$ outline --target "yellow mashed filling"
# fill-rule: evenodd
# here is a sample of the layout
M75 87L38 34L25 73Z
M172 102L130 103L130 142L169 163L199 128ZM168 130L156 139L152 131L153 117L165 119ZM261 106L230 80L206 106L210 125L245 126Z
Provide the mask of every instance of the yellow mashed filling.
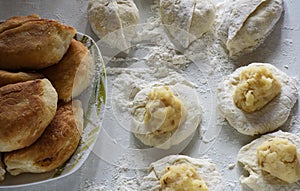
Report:
M264 66L251 66L242 71L239 77L239 81L233 94L233 99L236 106L246 112L253 112L257 111L261 109L266 105L275 97L280 93L281 87L280 83L277 79L272 73L271 70Z
M261 144L257 149L257 154L258 164L261 170L267 172L271 175L289 183L294 183L300 179L300 168L298 160L296 146L292 143L285 139L276 137L268 140Z
M194 166L187 164L179 164L177 165L168 166L165 171L165 174L160 178L160 182L162 187L162 191L206 191L209 189L203 179L198 175Z
M164 86L162 87L156 87L152 89L147 98L146 111L144 119L144 122L148 128L152 132L157 135L172 131L177 129L180 124L185 120L186 112L183 105L182 101L173 94L169 87Z

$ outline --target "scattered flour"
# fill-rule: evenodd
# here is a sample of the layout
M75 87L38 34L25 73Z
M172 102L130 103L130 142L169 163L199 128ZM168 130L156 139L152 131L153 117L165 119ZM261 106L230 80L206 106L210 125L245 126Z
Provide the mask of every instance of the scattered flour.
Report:
M205 34L199 39L195 41L186 49L174 46L160 20L159 13L159 1L155 0L151 8L154 15L148 18L146 24L138 25L137 36L132 43L136 45L133 47L134 53L125 58L106 57L108 79L113 82L109 88L112 90L110 97L112 105L112 111L116 109L120 110L123 116L117 119L123 118L124 120L119 122L119 124L125 124L126 128L130 127L130 111L133 107L131 97L148 83L154 83L162 80L172 84L172 80L176 79L196 88L201 98L201 103L203 104L204 114L202 123L203 131L199 133L201 140L214 143L221 129L217 127L217 124L222 123L223 119L219 118L215 111L216 105L213 94L217 83L222 80L222 75L231 73L235 66L229 59L222 43L217 39L216 35L213 31L216 26L210 31ZM133 176L129 177L122 175L125 173L121 172L115 175L116 190L138 190L139 179ZM126 159L124 159L122 166L126 163ZM210 148L214 144L209 144ZM220 122L212 123L219 120ZM213 126L208 129L209 126Z
M83 183L82 184L80 190L85 191L110 191L109 189L102 185L99 185L89 180L88 180Z
M89 180L84 181L81 185L80 187L80 191L136 191L140 190L140 186L141 182L140 181L144 175L146 173L140 173L142 172L136 170L132 170L125 168L116 167L113 173L110 178L109 183L105 184L101 184L97 183L96 184L97 180L93 181Z
M137 35L132 43L136 45L132 48L134 53L125 58L114 58L106 57L108 78L113 81L110 88L113 91L111 96L112 103L117 104L111 108L117 107L125 113L130 111L133 106L130 98L140 89L150 82L156 82L164 78L172 79L175 75L177 79L181 77L193 83L191 85L195 87L200 95L204 110L204 115L202 123L203 129L195 144L198 149L195 153L207 154L216 161L217 166L224 175L225 181L229 190L235 190L240 188L238 180L238 175L235 171L236 164L232 162L236 160L234 155L238 152L238 145L245 143L252 138L241 136L233 130L228 128L227 122L218 115L215 97L215 90L218 83L222 81L225 76L231 73L238 67L243 64L247 64L248 59L242 60L246 57L236 60L231 60L224 45L215 32L220 23L221 17L221 10L217 9L217 16L215 24L210 31L206 33L199 39L192 42L188 48L184 49L174 46L172 39L168 36L164 27L161 22L159 14L159 0L154 0L151 9L154 15L149 17L146 23L138 26ZM118 175L117 173L114 180L117 187L115 190L138 190L142 173L137 176L126 176L121 169ZM286 46L293 46L293 40L291 39L285 39ZM197 146L198 142L208 144L205 147ZM130 121L130 115L123 118ZM225 148L227 143L231 148ZM222 136L218 138L221 132ZM123 163L127 163L124 159Z

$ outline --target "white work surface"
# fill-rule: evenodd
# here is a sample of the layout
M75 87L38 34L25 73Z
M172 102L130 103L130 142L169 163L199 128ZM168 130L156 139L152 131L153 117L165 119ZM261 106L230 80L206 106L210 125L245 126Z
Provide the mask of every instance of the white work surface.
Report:
M43 191L49 190L65 191L88 190L107 190L111 188L113 190L129 190L133 185L140 184L142 180L138 178L136 183L134 176L143 175L143 171L130 170L130 167L126 168L122 168L105 161L92 152L90 156L78 171L64 178L46 183L27 186L2 190ZM274 31L263 45L258 49L256 54L250 58L245 58L244 62L250 63L255 61L268 62L272 63L280 69L292 76L299 77L300 55L300 24L299 20L300 16L300 0L285 0L285 11ZM74 27L80 32L88 34L98 40L92 32L87 20L87 0L53 0L49 1L25 0L0 0L0 22L12 16L19 15L26 15L34 13L46 18L55 19ZM224 186L226 191L235 190L241 190L238 179L240 171L240 167L236 165L231 169L231 164L236 164L236 154L241 146L248 143L252 139L251 137L243 136L230 127L224 126L211 149L207 154L208 156L217 157L223 162L217 164L217 168L224 178ZM146 20L146 15L150 14L150 6L153 0L135 0L140 10L141 18L141 23ZM193 140L189 145L182 153L194 157L199 157L197 144L197 140ZM298 113L299 104L297 103L293 112L294 117L291 125L294 132L298 132L299 125L297 113ZM262 53L266 50L267 54Z

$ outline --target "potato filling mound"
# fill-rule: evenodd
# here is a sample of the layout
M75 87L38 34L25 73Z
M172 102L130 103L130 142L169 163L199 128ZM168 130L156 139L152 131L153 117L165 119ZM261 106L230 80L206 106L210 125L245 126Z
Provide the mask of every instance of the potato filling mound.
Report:
M149 94L147 98L146 111L145 115L144 122L149 130L153 133L157 135L172 131L177 129L180 124L185 120L186 115L186 111L183 104L181 100L175 96L168 86L161 87L155 87Z
M208 189L207 185L206 184L202 178L198 175L194 166L187 164L180 164L176 165L168 166L165 171L165 174L160 178L160 182L162 187L162 191L207 191Z
M269 173L269 174L289 183L294 183L300 179L300 168L298 160L296 146L292 143L290 143L287 139L279 138L275 137L266 141L260 145L257 149L257 154L258 164L261 170Z
M234 102L236 106L246 112L253 112L257 111L261 109L280 93L281 89L280 83L277 79L272 73L270 69L269 69L264 66L251 66L242 71L239 77L239 81L234 92L233 97Z

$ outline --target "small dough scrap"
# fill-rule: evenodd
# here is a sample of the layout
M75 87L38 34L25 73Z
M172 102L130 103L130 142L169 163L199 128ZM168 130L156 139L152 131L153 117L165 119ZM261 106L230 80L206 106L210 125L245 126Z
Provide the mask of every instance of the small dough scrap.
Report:
M221 82L217 88L217 102L220 113L229 123L231 126L241 133L247 135L252 135L263 134L267 132L270 132L278 128L286 122L289 116L291 111L295 104L298 98L298 84L297 79L289 76L285 73L270 64L264 63L253 63L249 65L239 68L225 78L223 82ZM251 113L245 112L236 106L234 102L233 95L239 83L241 74L245 69L253 67L259 67L262 66L266 68L272 73L273 77L277 79L281 86L281 90L280 94L275 97L267 104L261 109Z
M162 87L155 87L149 94L147 103L145 107L146 111L145 115L144 122L149 129L154 129L149 132L153 132L156 136L162 134L176 130L181 123L185 120L186 110L185 112L184 106L181 100L175 96L168 86Z
M241 73L239 77L240 78L235 90L233 96L234 101L238 108L239 108L246 112L254 112L259 110L267 104L275 97L279 94L281 90L281 86L279 82L276 77L272 74L271 70L266 67L262 66L252 66L244 69Z
M250 143L242 147L238 153L237 160L242 164L244 168L248 173L244 173L240 178L241 184L246 185L253 190L274 191L285 191L300 190L300 186L298 182L294 182L299 176L299 166L300 141L300 137L294 134L288 132L284 132L280 130L273 133L266 134L254 140ZM260 159L257 157L258 151L264 161L265 168L271 168L276 166L276 170L272 172L276 174L276 176L269 173L260 167ZM293 158L291 161L296 160L298 161L290 163L292 164L282 162L278 160L279 158L290 161L290 159ZM292 183L279 179L281 178L276 177L278 174L282 178L287 179ZM293 173L289 174L290 170L294 171L298 171L296 174L292 175ZM293 169L292 166L297 163L297 169ZM295 149L296 147L297 157L295 157ZM287 154L284 150L288 149ZM272 160L272 164L268 163ZM275 156L280 157L275 159ZM263 151L259 150L263 148ZM287 168L284 170L285 166ZM291 179L287 178L290 177Z
M244 54L249 53L256 49L259 45L263 43L266 38L272 31L274 27L280 18L283 11L283 0L236 0L234 1L226 1L229 2L225 4L225 8L224 15L222 15L223 20L221 25L218 30L219 36L225 43L231 57L236 58Z
M177 165L172 165L167 167L165 171L165 174L160 178L160 182L162 186L162 191L185 191L183 190L190 191L208 191L207 185L206 185L204 180L198 175L194 166L189 164L179 164Z
M150 164L149 170L149 174L143 178L143 179L140 191L190 191L197 190L204 191L202 190L217 191L223 191L223 181L221 175L217 172L215 164L210 161L212 160L201 158L192 158L187 156L181 155L170 155Z
M300 178L300 168L297 155L296 145L290 142L286 139L276 137L268 140L261 144L257 149L257 153L258 163L261 170L265 171L278 178L289 183L297 182Z
M160 6L161 20L166 26L169 32L176 40L180 42L183 47L188 47L190 43L200 37L205 33L210 30L215 18L215 13L216 9L213 1L209 0L160 0Z
M136 28L139 21L139 11L135 4L133 0L89 0L88 7L88 19L91 26L95 34L102 40L102 39L111 46L120 50L121 51L128 53L132 41L134 37L136 32Z

